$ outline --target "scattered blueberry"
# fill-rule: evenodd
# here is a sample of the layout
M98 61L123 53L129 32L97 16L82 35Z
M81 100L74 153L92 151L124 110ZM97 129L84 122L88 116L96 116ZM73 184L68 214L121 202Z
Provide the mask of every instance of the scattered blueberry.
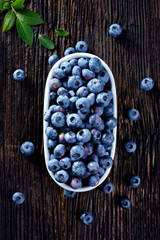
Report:
M131 206L131 203L129 199L127 198L121 198L120 200L120 204L122 208L127 209Z
M20 148L22 154L26 155L24 156L29 156L33 154L34 152L34 144L31 142L27 141L23 143Z
M84 212L80 217L81 221L86 225L88 226L89 225L93 222L93 215L89 212Z
M139 117L139 111L136 109L130 109L127 114L129 119L133 121L138 119Z
M21 69L16 69L18 70L14 71L13 76L13 78L17 81L23 81L25 78L25 72Z
M48 60L49 65L53 66L59 59L60 58L56 55L51 55Z
M129 141L125 143L125 148L127 152L131 153L135 151L136 149L136 143L132 141Z
M153 87L154 86L154 82L152 78L146 77L148 78L143 79L140 84L140 88L146 91L150 91Z
M122 31L122 29L120 25L118 24L112 24L111 26L110 24L109 30L108 30L110 35L115 38L121 35Z
M64 190L64 195L69 198L74 198L76 196L76 192L69 191L65 189Z
M15 203L19 205L23 203L25 201L25 197L23 193L19 192L15 192L12 197L12 199Z
M103 192L107 194L109 194L113 192L114 187L112 183L110 182L105 182L103 185Z
M139 177L137 176L132 176L130 180L130 185L134 188L138 187L139 186L141 181Z
M56 172L55 175L55 180L61 183L66 183L68 181L69 177L69 175L67 171L63 170L60 170Z
M75 47L76 51L79 52L87 52L88 48L88 46L86 42L84 41L81 41L77 42L77 43Z

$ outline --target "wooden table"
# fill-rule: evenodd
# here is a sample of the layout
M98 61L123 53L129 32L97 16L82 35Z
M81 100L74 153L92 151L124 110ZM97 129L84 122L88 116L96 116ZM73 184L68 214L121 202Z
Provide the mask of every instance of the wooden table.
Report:
M159 84L160 74L159 68L160 64L160 9L159 0L143 0L139 1L127 0L96 0L63 0L59 1L49 0L38 1L28 0L25 7L37 11L45 21L45 24L34 28L34 43L32 49L23 43L17 35L15 27L3 34L1 30L0 45L0 173L0 239L5 240L63 240L67 239L78 240L106 240L135 239L156 240L160 239L160 125L160 97L160 88ZM113 72L116 81L118 102L118 139L114 165L108 179L114 183L114 192L109 195L105 195L100 188L90 192L78 194L75 199L68 199L63 195L63 190L54 183L48 174L44 163L42 130L43 114L43 97L46 78L49 71L48 58L51 54L56 53L61 57L68 46L74 46L78 40L86 40L89 46L89 52L98 55L108 64ZM38 33L44 33L53 38L56 46L55 52L47 50L38 43ZM35 154L28 158L23 156L20 151L21 144L26 140L33 141L36 149ZM114 39L108 35L108 26L114 22L119 23L123 28L123 35L118 39ZM154 89L148 93L139 88L140 80L147 76L152 77L155 83ZM79 220L80 214L84 211L91 211L94 216L94 223L88 227L84 226ZM11 199L12 195L16 190L25 193L26 201L22 206L16 206ZM133 174L139 175L142 182L138 189L134 189L127 185L128 177ZM12 77L13 71L18 68L24 69L27 77L23 83L16 82ZM140 112L140 120L133 122L128 120L126 114L128 109L136 107ZM137 149L135 153L129 155L124 149L124 142L129 139L134 140L137 144ZM122 195L131 198L132 205L130 209L124 211L119 205L119 199ZM54 34L54 28L62 28L69 31L70 35L64 38L58 37ZM2 27L3 14L1 14L0 21Z

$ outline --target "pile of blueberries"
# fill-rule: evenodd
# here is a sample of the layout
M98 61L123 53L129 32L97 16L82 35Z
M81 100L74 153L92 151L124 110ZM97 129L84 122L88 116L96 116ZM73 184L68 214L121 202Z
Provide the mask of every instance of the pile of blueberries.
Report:
M95 186L99 183L99 179L104 173L106 169L112 166L113 161L109 155L112 148L112 144L114 140L113 129L117 124L117 120L113 116L113 104L112 100L113 96L110 90L109 78L108 74L103 68L98 58L86 59L88 58L82 58L78 59L73 59L68 62L61 63L60 68L54 69L53 78L50 82L50 106L44 117L45 121L49 122L46 132L48 139L47 145L51 152L51 158L48 164L49 170L55 173L55 177L57 181L62 182L69 183L72 188L76 189L86 185ZM76 45L75 49L71 47L67 48L64 53L65 56L77 52L86 52L89 46L83 41L79 41ZM27 141L21 145L21 153L28 157L34 153L34 143ZM150 91L154 86L154 80L148 77L140 81L140 88L146 91ZM119 24L112 24L108 30L109 34L115 38L119 37L123 31ZM80 217L81 221L86 225L90 225L93 221L93 215L89 212L84 212ZM22 204L25 200L24 194L20 192L13 193L12 200L17 204ZM17 81L24 81L25 77L25 72L21 69L17 69L13 74L13 78ZM133 121L139 119L139 111L136 109L130 109L128 112L128 118ZM127 152L131 153L136 150L136 143L132 141L125 142L125 148ZM108 194L113 191L113 184L110 182L105 182L102 187L104 192ZM134 188L138 187L141 181L138 176L132 176L129 183ZM128 198L120 198L120 205L125 209L130 207L131 203ZM52 67L60 58L56 55L52 55L48 61ZM76 192L70 191L64 189L64 194L69 198L75 198Z
M49 83L50 91L49 100L50 98L50 105L43 119L49 123L45 131L48 138L47 145L50 151L50 160L48 163L48 169L54 173L56 181L70 185L72 188L77 189L88 185L92 187L98 185L100 178L105 172L109 168L113 165L113 160L110 156L110 152L112 148L112 144L114 140L113 130L117 125L117 119L113 115L113 95L110 89L110 82L108 72L104 69L100 60L96 57L90 58L74 58L69 61L63 61L58 68L53 69L53 76ZM75 49L71 47L65 50L64 55L66 55L77 52L86 52L89 46L83 41L79 41L76 45ZM49 62L52 66L58 59L56 55L54 55L49 58Z

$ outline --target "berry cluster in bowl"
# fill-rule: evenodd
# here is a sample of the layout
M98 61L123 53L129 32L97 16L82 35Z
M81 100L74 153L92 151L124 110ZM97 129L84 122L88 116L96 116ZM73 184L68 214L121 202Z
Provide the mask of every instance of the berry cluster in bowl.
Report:
M108 72L103 64L104 62L94 55L85 53L74 53L64 58L55 64L51 71L47 81L45 95L48 100L48 109L45 105L44 118L45 122L44 131L46 142L46 150L49 154L46 163L50 174L57 183L66 189L73 191L89 190L99 185L106 177L106 173L108 173L113 164L113 159L115 148L115 140L117 120L114 114L115 107L114 99L117 97L111 92L112 83ZM111 148L114 144L114 149Z

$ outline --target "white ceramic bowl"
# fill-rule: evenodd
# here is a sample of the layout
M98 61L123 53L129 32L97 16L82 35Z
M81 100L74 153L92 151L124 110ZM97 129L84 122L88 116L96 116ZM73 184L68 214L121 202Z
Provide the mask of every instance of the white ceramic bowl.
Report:
M110 78L111 86L111 90L113 94L114 117L117 118L117 103L116 90L114 78L112 73L110 69L106 63L103 60L96 56L92 54L86 53L73 53L75 54L71 54L62 58L53 66L48 75L46 84L45 88L44 103L44 115L47 110L48 110L49 106L49 95L50 91L49 87L49 83L50 79L54 76L52 74L54 69L60 66L60 64L64 61L68 61L74 58L82 58L80 57L91 58L95 57L99 58L104 68L108 73ZM107 177L111 169L111 167L107 169L103 176L100 179L100 181L98 185L93 187L89 186L83 187L78 189L74 189L69 186L69 185L62 183L57 182L55 179L54 175L48 168L48 162L50 158L50 153L47 147L47 140L48 138L46 134L45 133L45 129L47 128L48 124L49 123L43 120L43 133L44 147L44 151L45 161L48 172L54 181L61 187L70 191L79 192L84 192L92 190L100 185ZM116 146L116 138L117 126L113 131L114 139L113 146L110 155L114 161L115 150Z

